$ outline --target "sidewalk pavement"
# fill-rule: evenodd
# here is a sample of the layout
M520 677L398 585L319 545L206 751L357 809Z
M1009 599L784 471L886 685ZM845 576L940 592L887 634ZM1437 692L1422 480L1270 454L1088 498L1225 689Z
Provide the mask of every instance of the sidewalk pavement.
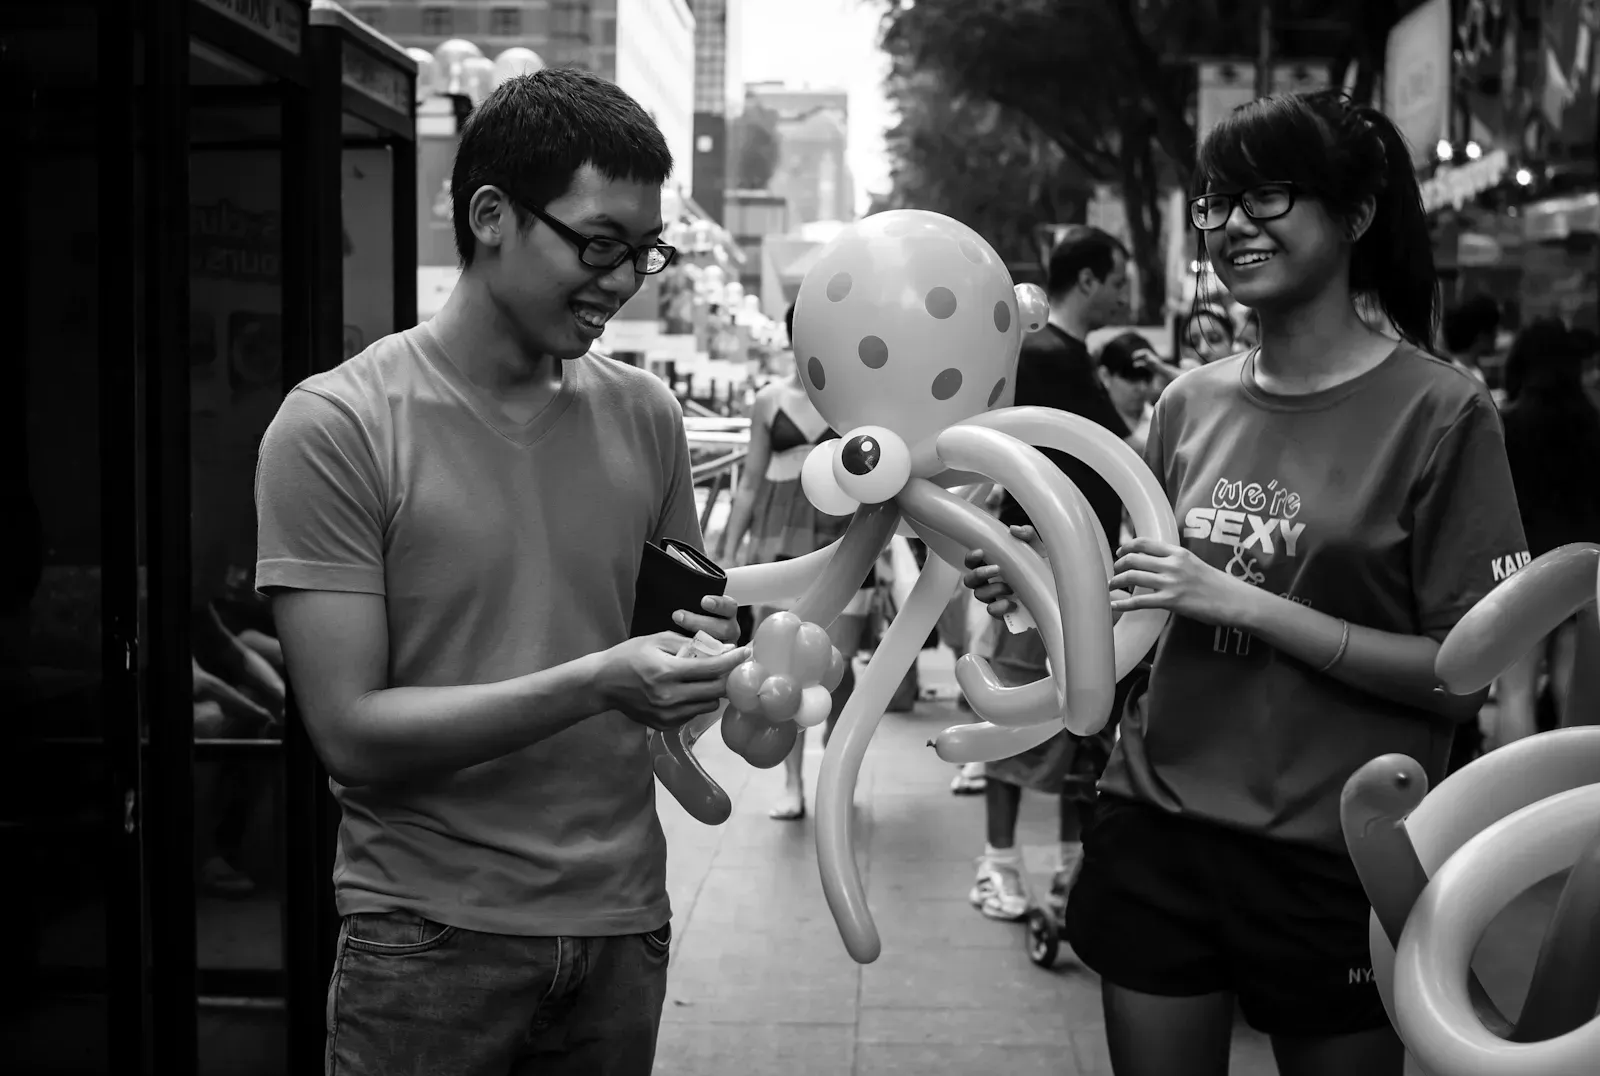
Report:
M706 827L689 818L665 792L658 797L669 844L669 876L675 937L656 1076L867 1076L1002 1073L1008 1076L1109 1074L1096 978L1064 946L1054 971L1033 966L1026 955L1024 927L985 919L966 901L983 835L983 797L950 794L954 767L939 761L926 743L937 730L969 718L947 702L920 703L914 714L886 714L873 740L856 790L858 855L884 950L876 963L857 966L842 945L820 888L814 841L816 775L821 760L820 735L810 734L806 763L808 817L800 822L771 821L766 813L782 787L782 770L756 771L724 747L715 728L696 746L698 756L735 801L733 817L721 827ZM1047 796L1025 795L1018 837L1031 878L1042 893L1056 858L1056 807ZM1274 1072L1266 1040L1240 1026L1231 1073L1252 1076ZM933 654L928 677L939 691L940 664Z
M675 938L656 1076L935 1076L998 1073L1008 1076L1110 1076L1096 977L1063 945L1055 970L1038 969L1025 956L1023 926L986 920L966 902L983 836L983 797L951 795L952 766L940 762L926 743L939 729L970 718L945 701L924 701L913 714L886 714L873 740L856 790L858 855L884 950L876 963L859 966L845 952L822 894L815 857L813 796L821 754L819 734L810 734L806 763L808 817L800 822L774 822L766 814L782 786L782 770L755 771L726 748L715 729L697 745L697 754L734 800L734 816L720 828L697 824L664 792L657 797L669 844L669 877ZM1531 892L1535 913L1508 911L1491 929L1476 963L1492 994L1509 1010L1522 994L1556 890L1547 884ZM1056 858L1056 808L1048 796L1025 794L1018 837L1032 881L1042 893ZM1267 1039L1239 1023L1235 1033L1231 1076L1268 1076L1276 1071ZM948 696L949 655L925 653L923 685Z

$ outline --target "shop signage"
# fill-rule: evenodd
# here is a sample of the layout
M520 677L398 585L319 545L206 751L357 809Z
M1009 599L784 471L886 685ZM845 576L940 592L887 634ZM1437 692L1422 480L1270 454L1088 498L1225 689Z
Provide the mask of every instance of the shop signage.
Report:
M1530 240L1539 241L1563 240L1574 234L1600 235L1600 192L1588 192L1584 194L1546 200L1528 205L1524 212L1526 235Z
M192 205L190 212L190 267L192 276L213 279L273 282L279 280L280 228L278 213L271 211L254 212L225 197L215 201Z
M354 43L346 41L342 47L341 76L343 84L402 115L410 114L413 96L411 81L406 75Z
M1451 0L1429 0L1397 24L1387 40L1385 68L1385 110L1405 136L1412 149L1413 165L1423 167L1431 160L1437 142L1448 135L1451 64Z
M1457 167L1443 168L1421 184L1424 209L1428 213L1447 206L1458 209L1477 195L1498 185L1503 181L1509 166L1509 158L1504 150L1497 149L1489 152L1479 159Z
M277 45L296 55L300 53L305 11L295 0L197 0L202 6L217 12L242 25Z

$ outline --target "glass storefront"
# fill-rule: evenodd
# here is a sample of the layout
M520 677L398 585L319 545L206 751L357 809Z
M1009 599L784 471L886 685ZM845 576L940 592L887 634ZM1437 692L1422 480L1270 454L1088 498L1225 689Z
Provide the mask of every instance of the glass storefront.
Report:
M333 920L327 784L296 722L268 607L253 591L255 448L289 386L415 319L411 60L330 3L197 1L148 5L126 0L8 4L0 16L5 111L22 167L2 170L14 256L24 267L12 312L23 351L4 434L21 465L9 469L0 615L0 841L19 882L0 889L25 942L4 967L0 1055L25 1073L278 1073L319 1071Z

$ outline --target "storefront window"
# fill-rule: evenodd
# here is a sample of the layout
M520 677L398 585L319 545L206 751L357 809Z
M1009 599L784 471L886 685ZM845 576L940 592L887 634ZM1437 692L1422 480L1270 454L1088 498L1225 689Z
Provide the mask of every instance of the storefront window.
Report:
M201 1071L222 1071L247 1053L282 1060L281 1042L263 1051L260 1039L281 1036L282 1011L260 1004L282 991L282 808L280 797L286 694L283 661L267 602L254 591L255 519L253 488L258 445L283 398L284 298L283 154L284 108L281 89L257 70L196 42L191 49L189 192L190 267L189 327L191 563L190 630L193 681L196 944L201 986Z

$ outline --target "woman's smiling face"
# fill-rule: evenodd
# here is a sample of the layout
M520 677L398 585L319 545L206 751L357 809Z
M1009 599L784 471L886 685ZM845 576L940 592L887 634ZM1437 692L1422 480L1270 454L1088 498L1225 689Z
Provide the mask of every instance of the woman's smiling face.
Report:
M1300 190L1287 213L1269 220L1252 219L1236 201L1224 225L1205 233L1206 250L1220 281L1237 302L1256 310L1304 303L1347 271L1346 225L1327 211L1322 202ZM1238 194L1237 190L1212 189L1212 193Z

